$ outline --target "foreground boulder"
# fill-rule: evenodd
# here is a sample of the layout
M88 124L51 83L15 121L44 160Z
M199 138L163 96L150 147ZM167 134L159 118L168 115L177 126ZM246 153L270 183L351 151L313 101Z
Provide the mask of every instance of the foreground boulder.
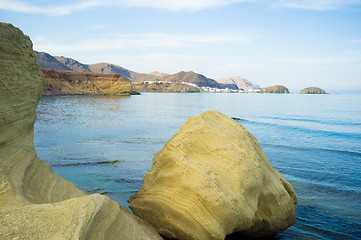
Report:
M300 94L326 94L325 90L321 89L317 87L308 87L310 88L306 88L300 91Z
M274 86L273 86L262 88L260 90L261 93L279 93L277 94L289 93L288 87L287 89L285 86L281 85L276 85Z
M0 144L0 239L130 239L161 239L158 233L151 227L136 216L121 208L118 204L107 197L97 194L89 195L57 175L53 174L49 165L38 158L33 145L34 127L36 116L36 107L43 91L43 75L32 47L31 40L18 29L9 24L0 23Z
M132 211L146 221L154 226L164 236L168 238L185 239L223 239L229 234L236 232L246 236L257 237L271 236L280 233L295 222L296 213L295 204L297 200L293 188L272 166L254 137L242 126L230 118L216 111L207 111L198 116L189 118L185 124L154 157L152 168L144 177L144 183L139 192L132 196L129 201Z

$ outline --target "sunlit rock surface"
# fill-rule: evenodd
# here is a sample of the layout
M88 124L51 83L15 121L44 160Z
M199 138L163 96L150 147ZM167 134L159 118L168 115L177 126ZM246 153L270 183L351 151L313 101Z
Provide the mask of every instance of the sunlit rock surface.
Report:
M89 195L77 188L71 183L58 176L53 174L49 165L38 158L33 145L34 125L36 117L36 107L43 91L43 75L38 63L29 38L18 29L9 24L0 23L0 146L0 239L118 239L162 239L154 229L134 215L120 208L119 204L100 194Z
M168 238L187 239L223 239L229 234L235 232L254 237L271 236L283 231L295 222L296 213L295 204L297 200L292 186L273 168L254 137L242 126L230 118L216 111L207 111L198 116L190 117L184 125L154 157L152 168L144 177L144 183L139 192L132 196L129 201L131 210L143 219L156 227L161 234Z

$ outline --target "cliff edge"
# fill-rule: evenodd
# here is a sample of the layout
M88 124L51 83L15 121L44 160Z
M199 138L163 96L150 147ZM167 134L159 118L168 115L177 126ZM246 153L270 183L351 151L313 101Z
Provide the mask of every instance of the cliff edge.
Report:
M9 24L0 23L0 104L0 226L0 239L154 239L161 239L155 230L136 216L121 208L118 204L107 197L97 194L89 195L61 177L53 174L49 165L38 158L35 151L33 141L37 104L43 91L43 75L38 63L36 55L32 49L32 44L29 38L18 29Z

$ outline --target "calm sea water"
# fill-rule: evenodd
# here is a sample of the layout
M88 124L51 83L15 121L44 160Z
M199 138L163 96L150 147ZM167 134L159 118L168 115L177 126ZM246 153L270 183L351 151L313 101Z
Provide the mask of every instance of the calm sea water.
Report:
M296 224L275 238L278 239L361 239L361 95L309 95L289 94L285 95L263 94L144 94L139 96L119 97L95 96L63 96L42 98L38 107L38 117L35 127L35 145L39 157L51 165L55 173L69 180L82 189L91 193L102 193L119 202L121 206L128 208L127 200L133 194L138 191L142 184L142 178L151 167L153 155L172 137L190 116L198 115L205 110L217 110L235 119L249 130L257 139L272 165L293 185L298 197Z

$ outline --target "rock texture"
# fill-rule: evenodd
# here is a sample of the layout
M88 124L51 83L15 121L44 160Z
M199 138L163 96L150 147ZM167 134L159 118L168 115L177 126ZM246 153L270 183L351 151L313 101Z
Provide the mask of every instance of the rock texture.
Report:
M212 111L207 111L198 116L189 118L185 124L154 157L152 168L144 177L144 183L139 192L132 196L129 201L131 210L143 219L156 227L161 234L168 238L185 239L224 239L226 235L236 232L253 237L271 236L283 231L295 222L296 213L295 204L297 200L292 186L273 168L254 137L242 126L233 120L218 112Z
M281 85L276 85L274 86L263 88L261 88L260 91L262 93L276 93L280 94L285 93L289 93L288 87L287 89L285 86Z
M308 87L310 88L306 88L300 91L300 94L326 94L325 90L321 89L317 87Z
M36 107L43 91L43 75L32 47L31 40L18 29L9 24L0 23L0 153L0 239L104 239L161 239L154 229L134 215L120 208L119 204L100 194L89 195L77 188L71 183L58 176L53 174L49 165L38 158L33 145L34 125L36 117Z
M131 91L131 84L129 81L118 74L104 74L84 72L68 71L60 71L49 69L42 69L44 75L45 81L45 87L43 95L74 95L79 94L90 95L129 95Z

